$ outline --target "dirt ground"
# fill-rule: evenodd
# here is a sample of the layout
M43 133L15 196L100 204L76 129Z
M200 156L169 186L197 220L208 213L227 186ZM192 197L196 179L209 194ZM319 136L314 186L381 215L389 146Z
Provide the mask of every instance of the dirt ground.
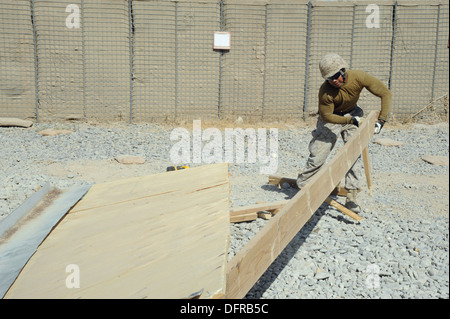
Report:
M449 175L434 175L430 176L420 175L413 175L401 173L387 173L377 172L372 174L373 182L373 194L371 197L367 189L361 192L361 198L365 206L370 207L374 210L390 208L395 212L399 214L406 214L420 216L427 214L449 215ZM422 201L418 206L418 199ZM379 200L384 197L386 201ZM395 200L400 198L402 200Z

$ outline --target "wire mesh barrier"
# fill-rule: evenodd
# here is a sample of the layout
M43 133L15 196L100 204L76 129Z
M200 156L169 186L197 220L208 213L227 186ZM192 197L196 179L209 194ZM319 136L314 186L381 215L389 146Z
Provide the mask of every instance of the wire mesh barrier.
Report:
M440 43L437 37L437 20L440 10L440 6L427 6L422 5L414 7L405 7L397 11L396 40L396 48L393 53L393 67L391 83L393 92L397 92L393 97L393 103L396 107L396 113L400 116L408 114L411 111L415 111L429 103L432 99L432 92L435 84L433 77L435 73L435 54L440 44L445 47L446 43ZM418 69L426 70L417 74ZM448 72L447 74L447 90L448 88ZM448 70L448 59L447 61L447 72Z
M353 69L361 69L380 79L391 89L393 96L391 115L397 119L410 117L435 100L448 102L449 85L448 68L449 4L444 1L404 1L382 0L375 2L280 0L272 1L254 0L0 0L0 117L15 117L47 121L67 119L134 122L197 118L234 118L241 116L256 120L301 119L317 112L317 93L322 81L317 63L324 54L332 52L340 54ZM230 32L231 44L229 51L213 49L214 35L217 31ZM359 102L367 111L379 108L379 99L365 89Z
M83 68L82 35L79 27L75 30L66 26L66 6L72 3L66 0L57 2L49 1L36 1L32 4L34 20L36 44L36 60L37 82L38 100L37 115L39 119L56 118L83 118ZM78 22L74 20L74 24Z
M0 116L27 118L33 117L36 113L35 82L36 84L34 62L35 56L34 52L33 26L30 16L30 1L0 1Z

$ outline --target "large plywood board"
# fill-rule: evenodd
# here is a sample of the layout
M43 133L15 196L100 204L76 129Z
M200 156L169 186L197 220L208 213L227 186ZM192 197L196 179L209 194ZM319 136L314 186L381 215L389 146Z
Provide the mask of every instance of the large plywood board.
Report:
M195 292L202 291L201 298L211 298L219 296L225 292L226 259L229 240L229 192L228 165L224 163L205 166L94 185L78 204L73 208L50 234L24 268L8 292L5 298L186 298ZM79 279L79 288L73 288Z

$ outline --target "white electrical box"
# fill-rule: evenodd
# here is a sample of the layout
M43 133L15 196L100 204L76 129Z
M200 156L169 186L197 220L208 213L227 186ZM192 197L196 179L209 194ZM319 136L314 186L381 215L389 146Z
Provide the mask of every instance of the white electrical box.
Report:
M214 44L213 49L216 50L230 50L231 44L231 33L229 32L214 32Z

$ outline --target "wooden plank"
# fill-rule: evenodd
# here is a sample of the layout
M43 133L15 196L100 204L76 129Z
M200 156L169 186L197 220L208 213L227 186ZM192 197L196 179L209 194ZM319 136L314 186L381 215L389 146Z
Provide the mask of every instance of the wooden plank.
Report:
M8 292L5 298L186 298L197 292L203 291L199 298L214 298L224 293L226 285L226 259L230 233L229 220L229 197L228 164L222 163L142 177L122 180L93 186L85 196L47 237L24 268ZM69 274L66 270L67 265L78 265L81 287L71 289L65 285Z
M270 265L274 256L273 252L279 250L278 244L277 227L276 223L273 222L276 217L274 217L248 242L228 264L227 279L227 290L225 296L226 299L235 298L242 298L254 284L261 275L255 274L254 271L260 272L261 269L267 269L266 265ZM240 258L239 256L244 257L246 258ZM233 265L231 269L229 267Z
M326 202L330 205L334 207L345 214L349 216L357 221L359 221L363 220L363 218L357 214L347 208L334 200L332 198L328 197L325 201Z
M258 217L266 219L270 219L272 216L277 214L281 208L282 208L290 201L288 200L279 201L270 203L268 203L251 205L239 208L230 212L231 222L238 222L255 220ZM358 221L362 220L363 218L329 197L325 198L325 202L339 210L345 214ZM269 183L278 180L295 180L289 178L269 176ZM270 214L270 218L267 216L260 216L263 211L269 211L273 213Z
M259 217L257 212L266 211L273 212L283 207L289 200L280 200L282 201L277 201L269 203L264 203L244 206L233 209L230 212L230 222L234 223L235 222L239 222L255 220Z
M283 207L289 200L279 200L281 201L277 201L269 203L264 203L245 206L240 207L232 210L230 212L231 215L239 215L243 214L248 213L263 211L272 211Z
M318 173L313 176L308 184L303 188L262 228L233 258L227 265L227 285L226 298L243 298L246 294L265 271L324 201L351 167L364 148L368 145L369 141L373 134L373 129L379 113L373 110L348 141L336 154L331 160L322 167Z
M264 219L265 220L269 220L274 215L270 212L266 211L261 211L257 213L258 218Z
M370 165L368 148L367 146L366 148L364 148L362 155L363 155L363 159L365 172L367 183L367 185L369 190L369 194L371 197L373 193L372 180L371 173L371 169Z
M233 223L248 221L252 221L257 219L258 217L257 212L242 212L244 213L238 212L230 212L230 222Z

